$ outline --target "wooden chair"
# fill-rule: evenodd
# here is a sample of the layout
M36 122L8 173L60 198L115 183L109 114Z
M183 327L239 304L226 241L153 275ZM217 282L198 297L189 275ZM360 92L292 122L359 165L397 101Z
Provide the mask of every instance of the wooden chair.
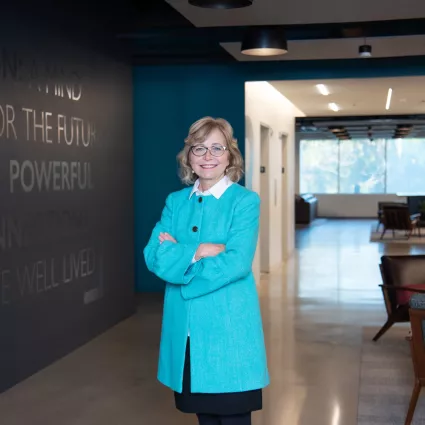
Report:
M418 225L421 215L420 213L414 214L410 214L408 206L396 206L384 205L382 208L382 216L381 221L384 227L380 239L384 239L383 238L387 230L392 230L393 236L395 238L395 230L404 231L407 238L408 239L416 229L419 236L421 236L420 229Z
M407 338L410 344L415 380L414 388L413 389L409 406L405 421L405 425L410 425L412 421L419 396L422 388L425 384L425 300L425 295L421 294L417 294L412 296L409 303L410 306L409 311L411 326L411 335Z
M408 255L404 256L400 255L393 256L387 255L381 256L380 270L383 282L380 286L382 290L387 316L387 321L373 338L373 341L377 341L395 323L409 322L409 301L411 296L415 293L425 293L425 255Z
M379 203L378 201L378 221L376 231L378 231L380 227L383 222L383 208L386 207L395 207L393 208L402 207L407 207L408 205L407 203L403 202L385 202L380 201Z

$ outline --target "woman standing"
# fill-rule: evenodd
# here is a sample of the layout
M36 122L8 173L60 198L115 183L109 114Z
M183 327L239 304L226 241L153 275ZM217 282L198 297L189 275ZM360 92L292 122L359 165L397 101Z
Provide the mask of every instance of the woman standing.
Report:
M182 182L192 186L170 194L167 198L160 220L156 225L144 250L144 256L148 269L166 282L158 375L159 381L174 390L176 407L183 412L197 414L200 425L251 425L251 412L262 408L262 389L269 384L269 378L259 301L252 269L252 264L257 244L259 225L260 199L258 195L237 183L242 176L243 161L230 125L226 120L204 117L191 126L183 149L178 155Z

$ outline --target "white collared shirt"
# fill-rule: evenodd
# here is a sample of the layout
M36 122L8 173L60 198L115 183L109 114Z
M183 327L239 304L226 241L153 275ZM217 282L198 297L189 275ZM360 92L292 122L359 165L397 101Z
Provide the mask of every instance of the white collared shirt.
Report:
M189 200L194 193L198 196L204 196L213 195L218 200L224 193L233 183L226 174L225 176L207 191L203 192L199 190L200 183L199 179L197 179L189 196Z

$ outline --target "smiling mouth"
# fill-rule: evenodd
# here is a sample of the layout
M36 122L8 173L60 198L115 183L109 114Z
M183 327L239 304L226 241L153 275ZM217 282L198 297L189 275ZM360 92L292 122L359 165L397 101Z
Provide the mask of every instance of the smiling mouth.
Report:
M216 167L218 165L201 165L201 168L206 169L211 169Z

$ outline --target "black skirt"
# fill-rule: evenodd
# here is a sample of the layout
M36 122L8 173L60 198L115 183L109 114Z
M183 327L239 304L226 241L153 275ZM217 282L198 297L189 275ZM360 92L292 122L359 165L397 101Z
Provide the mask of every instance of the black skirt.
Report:
M185 413L192 413L216 415L231 415L242 414L262 409L262 389L242 392L224 393L191 393L190 358L190 338L188 338L186 349L183 379L183 386L182 393L174 393L176 408Z

